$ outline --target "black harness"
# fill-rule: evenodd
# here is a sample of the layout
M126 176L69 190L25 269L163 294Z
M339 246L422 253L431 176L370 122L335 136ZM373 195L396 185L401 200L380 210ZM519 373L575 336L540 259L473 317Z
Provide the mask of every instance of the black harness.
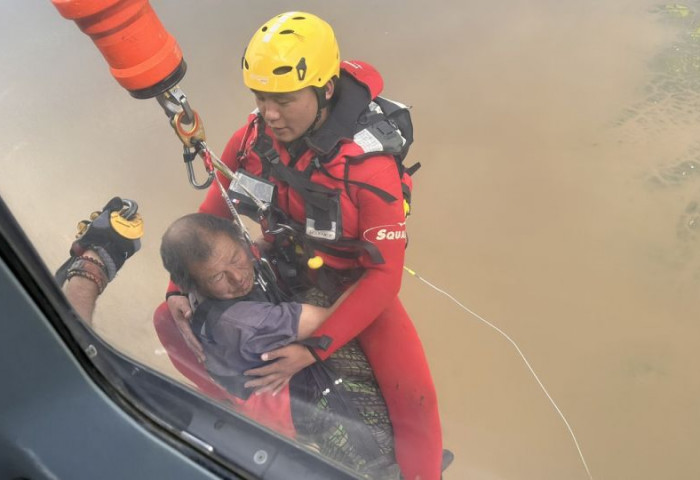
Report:
M402 165L413 139L413 130L408 107L378 96L372 100L366 87L347 74L342 74L337 87L342 92L329 116L321 127L302 139L306 148L310 148L317 154L304 171L285 165L274 147L273 140L265 131L265 123L260 115L253 121L257 123L257 136L252 149L261 159L263 177L275 179L286 184L301 196L305 205L306 220L304 225L294 221L274 206L269 210L275 214L267 219L270 230L274 230L274 223L284 223L292 227L305 252L312 254L314 249L340 258L356 259L366 252L374 264L384 264L384 259L376 246L365 240L342 238L342 214L340 201L341 191L323 186L310 180L314 170L344 184L347 194L351 185L370 191L388 203L399 200L386 191L368 183L351 180L348 173L352 165L376 155L390 154L395 157L399 178L412 174L421 167L419 163L407 168ZM341 139L351 139L363 149L363 153L346 161L343 178L332 175L324 165L337 154ZM410 187L402 181L403 199L410 203Z

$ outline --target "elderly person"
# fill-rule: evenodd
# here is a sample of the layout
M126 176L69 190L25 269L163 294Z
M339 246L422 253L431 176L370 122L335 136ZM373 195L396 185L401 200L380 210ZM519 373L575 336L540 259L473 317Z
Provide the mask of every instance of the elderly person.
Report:
M204 214L192 214L181 218L172 224L163 237L161 247L162 260L173 281L186 290L191 301L196 307L192 325L194 332L204 349L206 368L217 381L238 397L247 399L253 389L243 387L245 370L264 365L265 353L298 340L307 340L334 309L293 302L272 303L263 290L257 287L253 265L248 252L241 242L240 232L235 224L222 218Z

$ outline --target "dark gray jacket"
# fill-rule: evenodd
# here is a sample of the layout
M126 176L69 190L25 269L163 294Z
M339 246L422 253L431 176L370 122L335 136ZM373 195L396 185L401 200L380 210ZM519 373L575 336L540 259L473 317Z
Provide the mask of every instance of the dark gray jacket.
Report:
M268 301L263 293L256 288L248 295L232 300L204 300L195 310L192 327L194 333L202 344L206 358L205 366L210 375L227 390L240 398L247 399L253 390L242 386L249 379L243 375L244 371L261 366L265 363L261 359L261 354L289 344L297 339L299 318L301 311L301 304L293 302L285 302L274 304Z

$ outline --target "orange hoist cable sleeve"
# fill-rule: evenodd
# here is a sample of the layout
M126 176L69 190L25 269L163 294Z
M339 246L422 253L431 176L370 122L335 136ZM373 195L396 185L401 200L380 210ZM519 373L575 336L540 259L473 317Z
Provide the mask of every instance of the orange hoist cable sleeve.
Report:
M174 37L167 32L151 6L148 0L51 0L62 16L75 21L79 28L91 38L106 60L115 79L135 96L140 92L146 92L174 75L178 76L178 69L183 71L175 83L184 75L184 65L182 53ZM162 92L146 93L141 98L147 98Z

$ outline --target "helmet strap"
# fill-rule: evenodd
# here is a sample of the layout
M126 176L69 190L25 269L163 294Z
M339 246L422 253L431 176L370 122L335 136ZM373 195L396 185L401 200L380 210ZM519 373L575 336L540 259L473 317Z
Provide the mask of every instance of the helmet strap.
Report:
M313 121L301 138L306 137L312 133L315 129L320 121L323 109L328 108L332 102L333 97L336 97L334 89L334 95L329 99L326 98L326 86L321 87L312 87L317 99L317 110L316 115ZM338 86L336 80L337 77L333 77L329 82L333 82L335 90Z
M312 87L317 99L317 110L316 115L312 123L301 137L302 138L309 136L313 132L320 121L323 109L329 106L330 102L325 95L326 90L325 87Z
M325 86L323 87L314 87L314 89L317 99L318 109L319 111L326 107L328 105L329 101L326 97L325 92L326 94L326 90Z

